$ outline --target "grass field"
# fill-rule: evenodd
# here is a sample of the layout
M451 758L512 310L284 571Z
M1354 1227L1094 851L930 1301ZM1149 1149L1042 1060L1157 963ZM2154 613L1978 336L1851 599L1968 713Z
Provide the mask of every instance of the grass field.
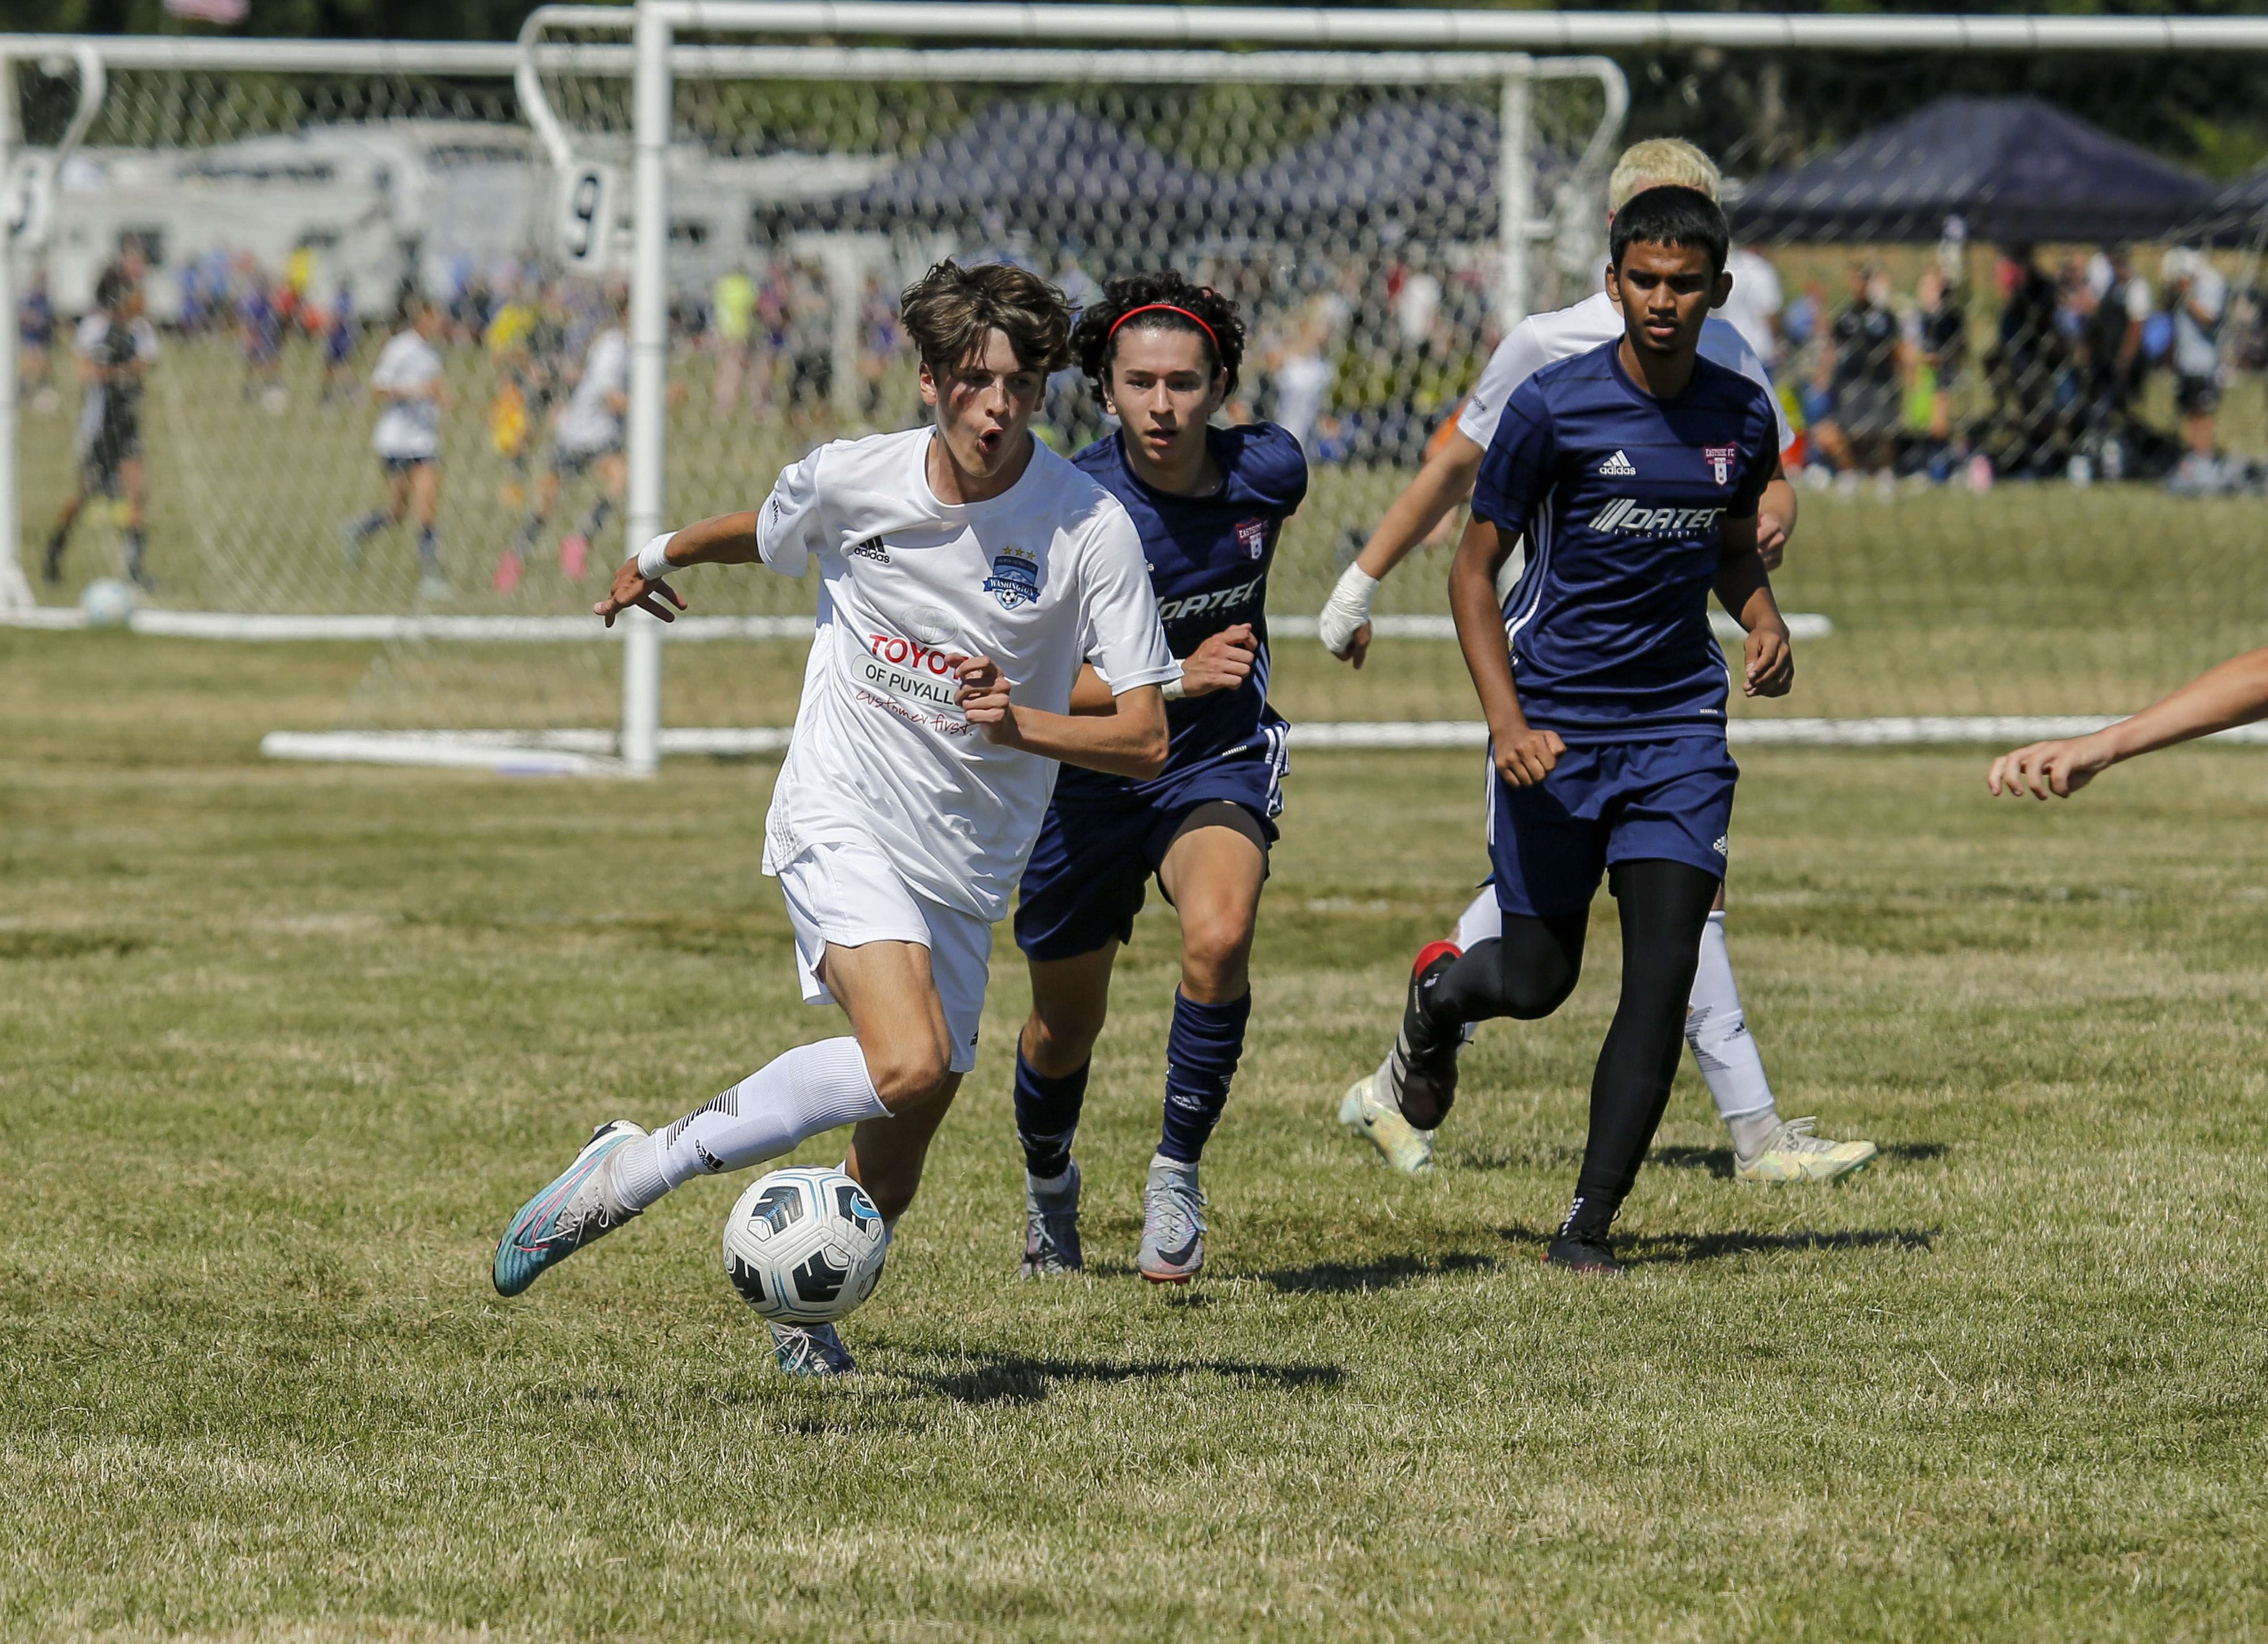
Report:
M0 760L0 1137L13 1193L0 1262L0 1634L28 1640L972 1638L2250 1639L2268 1632L2268 1339L2260 1314L2268 764L2250 752L2174 752L2056 808L1989 804L1977 754L1749 756L1735 841L1733 943L1783 1108L1884 1143L1880 1166L1836 1192L1743 1189L1690 1072L1625 1217L1626 1282L1565 1283L1535 1259L1572 1184L1589 1063L1615 992L1612 920L1596 927L1590 976L1559 1019L1483 1036L1434 1181L1395 1178L1340 1135L1329 1110L1388 1027L1399 965L1460 904L1477 859L1469 758L1303 756L1263 918L1253 1046L1209 1163L1213 1262L1189 1294L1157 1294L1130 1273L1170 992L1171 914L1145 914L1102 1049L1086 1132L1091 1277L1043 1288L1015 1282L1020 1200L1003 1057L1027 990L1003 954L982 1056L877 1297L847 1328L866 1372L841 1386L789 1383L720 1273L716 1229L737 1184L697 1184L511 1304L489 1290L487 1253L506 1215L604 1116L665 1120L835 1018L794 1003L784 917L755 860L770 766L677 763L650 786L262 766L258 730L336 721L369 653L0 633L11 711Z
M1826 613L1837 632L1803 650L1795 694L1736 712L1826 717L2130 711L2254 639L2268 623L2268 583L2256 565L2266 508L2257 497L2184 502L2154 487L2011 483L1979 496L1962 488L1904 492L1892 501L1808 494L1790 562L1775 580L1785 608ZM323 406L313 348L286 349L290 402L279 415L242 398L232 346L210 341L177 343L157 364L146 397L152 497L151 560L167 605L230 610L394 611L411 609L417 572L408 533L378 539L359 571L340 566L335 527L379 499L367 404ZM388 648L336 709L341 722L391 728L603 726L618 714L615 657L607 646L477 646L405 643ZM517 591L492 592L490 569L523 517L485 428L489 367L463 349L452 361L454 407L444 422L443 554L458 592L449 610L541 615L585 612L619 536L599 544L583 586L562 576L552 545L583 517L596 481L572 488ZM687 393L672 415L669 498L675 520L752 504L821 429L741 414L722 423L711 416L707 357L688 353L674 363ZM1278 690L1298 716L1352 719L1471 718L1471 694L1454 646L1434 641L1382 641L1371 670L1354 679L1302 638L1278 647ZM1271 579L1270 605L1288 613L1319 610L1349 547L1348 532L1366 533L1408 475L1392 467L1319 467L1308 503L1287 528ZM784 723L800 670L799 648L731 645L674 650L664 713L676 726ZM34 554L70 483L69 409L25 420L25 539ZM704 613L809 611L812 583L740 570L689 576L685 589ZM1383 612L1445 611L1447 546L1424 550L1382 591ZM108 526L89 521L54 598L74 598L85 578L115 570ZM2232 437L2257 437L2257 415L2232 414ZM2233 398L2254 407L2257 382Z

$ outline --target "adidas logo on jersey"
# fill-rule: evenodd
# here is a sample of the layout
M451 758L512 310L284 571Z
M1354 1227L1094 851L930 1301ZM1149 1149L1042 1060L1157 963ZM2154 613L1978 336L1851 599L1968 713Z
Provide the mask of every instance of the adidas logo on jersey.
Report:
M1637 471L1623 451L1619 450L1602 464L1597 471L1602 475L1616 477L1635 477Z
M862 540L846 551L849 555L866 558L886 565L890 562L887 547L878 534Z
M1710 530L1727 510L1722 506L1704 508L1642 507L1631 497L1612 499L1589 523L1590 529L1602 532L1653 534L1682 534Z

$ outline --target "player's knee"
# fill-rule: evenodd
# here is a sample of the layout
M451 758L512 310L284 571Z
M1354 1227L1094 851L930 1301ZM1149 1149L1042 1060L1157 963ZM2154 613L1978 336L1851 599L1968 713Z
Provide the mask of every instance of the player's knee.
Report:
M862 1046L878 1099L893 1113L924 1105L941 1092L950 1076L948 1053L943 1044L909 1035L879 1046Z
M1242 995L1245 988L1252 933L1248 921L1236 915L1184 917L1182 962L1184 992L1211 1003Z
M1087 1062L1103 1025L1104 1013L1101 1006L1073 1008L1054 1005L1043 1011L1036 1006L1025 1028L1020 1046L1027 1063L1043 1077L1058 1078L1068 1076Z
M1516 1019L1534 1020L1552 1015L1572 993L1579 976L1572 968L1553 967L1548 970L1528 972L1507 978L1502 996L1506 1014Z

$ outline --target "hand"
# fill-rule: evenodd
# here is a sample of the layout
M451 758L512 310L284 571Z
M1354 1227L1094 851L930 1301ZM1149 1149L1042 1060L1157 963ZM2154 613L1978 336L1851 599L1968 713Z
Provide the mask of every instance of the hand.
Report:
M1554 769L1557 758L1566 751L1565 742L1557 732L1524 726L1506 735L1491 737L1492 757L1497 771L1505 781L1515 788L1538 784Z
M2043 802L2048 796L2069 797L2114 761L2111 753L2097 736L2039 742L2000 756L1992 764L1986 782L1992 795L2021 796L2027 793Z
M956 699L968 722L982 728L988 740L1010 747L1020 745L1010 694L1010 685L995 663L982 657L960 657L952 659L958 686Z
M1756 552L1767 573L1775 572L1781 568L1790 528L1787 522L1775 514L1760 511L1756 519Z
M1195 697L1239 688L1252 674L1258 642L1249 624L1240 623L1209 636L1183 661L1182 695Z
M1784 626L1774 621L1761 624L1749 633L1746 642L1743 692L1746 696L1778 697L1786 694L1793 684L1794 667L1790 638Z
M662 579L647 579L639 571L635 555L619 568L608 595L593 606L594 614L603 618L606 627L612 628L616 614L634 606L667 623L675 620L672 605L677 610L686 609L686 601Z
M1369 612L1380 580L1370 576L1359 563L1350 564L1342 573L1318 620L1319 638L1333 657L1351 662L1358 670L1362 666L1373 633Z

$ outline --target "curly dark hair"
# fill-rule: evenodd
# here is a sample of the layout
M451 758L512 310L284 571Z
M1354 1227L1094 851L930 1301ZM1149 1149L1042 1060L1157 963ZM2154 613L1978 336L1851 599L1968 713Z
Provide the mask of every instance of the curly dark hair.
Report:
M1128 322L1135 328L1187 332L1205 340L1215 372L1226 372L1229 391L1235 389L1246 340L1245 327L1233 302L1211 288L1194 285L1176 271L1145 271L1108 280L1101 297L1082 310L1071 338L1072 356L1099 392L1106 388L1119 321L1138 310L1149 309Z

